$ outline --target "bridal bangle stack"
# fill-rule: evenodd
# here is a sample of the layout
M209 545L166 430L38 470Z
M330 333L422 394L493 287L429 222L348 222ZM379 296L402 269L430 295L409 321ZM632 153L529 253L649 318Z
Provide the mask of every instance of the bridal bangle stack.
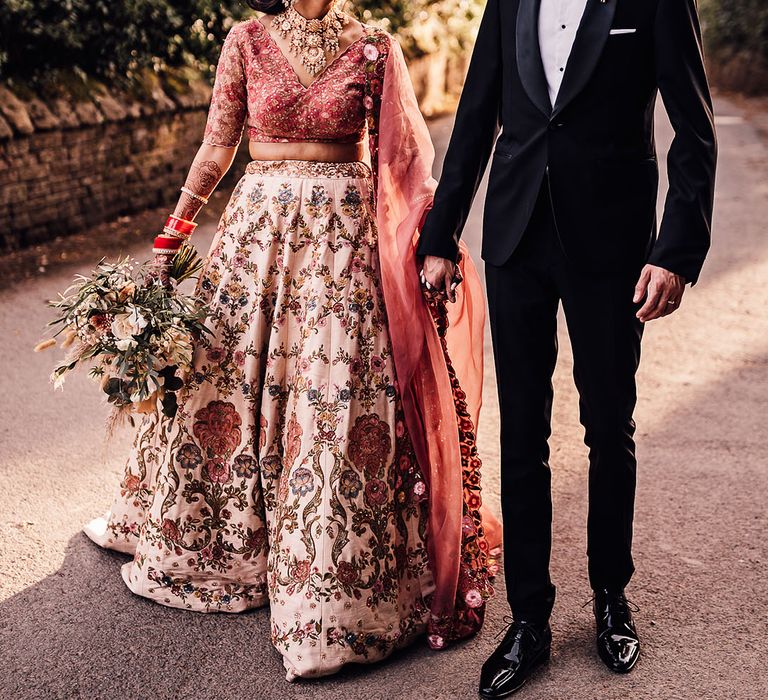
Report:
M166 254L175 253L181 246L184 241L190 238L196 227L197 223L183 219L174 215L170 215L167 220L163 228L163 233L155 238L152 251L156 254Z

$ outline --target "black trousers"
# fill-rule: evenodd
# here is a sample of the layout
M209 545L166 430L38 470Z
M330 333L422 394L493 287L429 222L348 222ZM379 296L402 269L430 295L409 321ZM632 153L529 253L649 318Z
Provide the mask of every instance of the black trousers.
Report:
M626 586L634 570L631 552L636 472L633 411L636 403L635 375L639 362L642 325L634 316L638 307L631 301L639 269L627 271L584 272L566 259L559 241L545 179L530 223L517 249L502 267L486 265L490 318L501 413L501 492L505 549L504 558L508 599L515 618L544 622L551 613L556 593L549 574L552 514L548 439L551 433L552 379L558 349L556 329L558 305L562 301L574 357L574 375L580 398L580 416L589 450L589 513L587 522L589 579L593 588Z

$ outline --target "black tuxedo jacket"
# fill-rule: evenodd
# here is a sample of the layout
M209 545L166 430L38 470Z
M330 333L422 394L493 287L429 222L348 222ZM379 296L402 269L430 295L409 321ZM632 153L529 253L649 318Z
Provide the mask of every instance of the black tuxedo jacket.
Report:
M489 0L477 39L433 207L422 228L418 252L456 260L458 240L493 148L493 156L484 214L482 258L492 265L503 265L523 236L541 186L550 186L558 235L568 258L593 269L638 268L647 260L696 282L709 246L716 154L712 107L703 64L700 31L694 0L588 0L555 104L551 106L538 41L539 0ZM659 90L676 133L668 157L669 186L663 219L656 237L656 205L658 174L653 131L654 104ZM629 29L633 32L611 33L611 29Z

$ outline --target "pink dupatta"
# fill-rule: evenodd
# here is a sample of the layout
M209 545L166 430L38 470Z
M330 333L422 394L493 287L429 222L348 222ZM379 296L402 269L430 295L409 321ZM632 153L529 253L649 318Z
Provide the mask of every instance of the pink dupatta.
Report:
M367 60L366 103L372 162L376 184L376 216L381 274L396 371L407 426L420 465L429 486L428 544L436 588L430 603L432 618L428 641L435 649L475 632L482 626L485 602L492 592L489 580L493 573L488 552L500 544L500 525L495 517L480 509L479 464L475 446L475 432L481 403L485 312L484 295L478 274L463 242L460 269L463 278L454 305L424 297L419 280L416 251L419 226L431 206L436 183L431 174L434 155L430 135L419 108L399 43L381 32L373 32L363 50Z

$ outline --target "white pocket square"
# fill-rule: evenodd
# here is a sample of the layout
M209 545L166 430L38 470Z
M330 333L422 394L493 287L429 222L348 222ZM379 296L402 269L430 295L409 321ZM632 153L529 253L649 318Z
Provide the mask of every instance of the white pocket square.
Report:
M629 28L625 29L610 29L610 35L616 35L631 34L637 32L636 28Z

